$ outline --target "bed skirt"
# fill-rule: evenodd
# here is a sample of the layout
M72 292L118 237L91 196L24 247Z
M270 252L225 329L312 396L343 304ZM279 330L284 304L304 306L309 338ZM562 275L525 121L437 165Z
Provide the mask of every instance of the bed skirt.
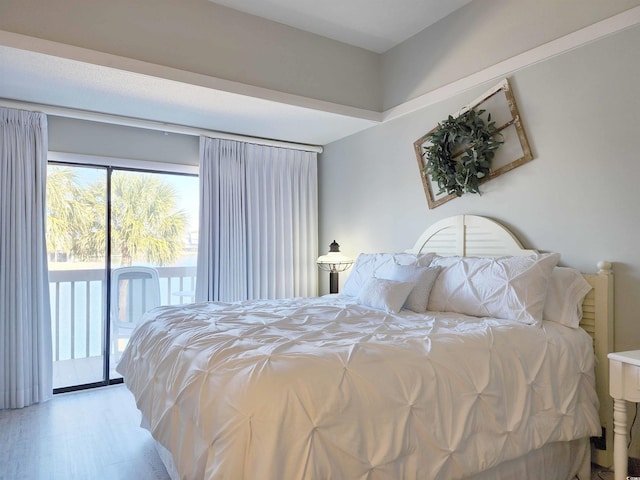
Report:
M533 451L524 456L505 462L467 480L511 480L515 478L525 478L529 480L570 480L576 478L583 480L590 480L590 438L584 438L568 442L552 442L539 449ZM180 480L180 476L175 466L171 453L157 441L155 441L156 449L169 475L172 480ZM143 416L141 426L149 431L148 423Z

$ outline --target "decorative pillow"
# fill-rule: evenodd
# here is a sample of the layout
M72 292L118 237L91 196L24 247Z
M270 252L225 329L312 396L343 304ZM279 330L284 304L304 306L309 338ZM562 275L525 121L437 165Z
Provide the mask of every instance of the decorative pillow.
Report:
M482 317L490 317L515 320L527 324L539 324L542 320L548 282L553 269L559 260L560 254L535 254L528 256L519 256L494 258L472 257L437 257L432 262L432 266L440 266L444 269L437 278L429 299L428 311L447 311Z
M372 277L365 283L356 300L359 304L393 313L399 312L408 296L415 284L411 282L402 282Z
M430 293L438 275L441 271L441 267L424 267L413 265L400 265L394 264L390 273L389 279L397 281L414 283L415 285L408 296L403 307L418 313L425 312L427 308Z
M402 253L391 254L387 253L378 253L366 254L364 253L359 255L349 274L342 289L342 294L354 297L357 297L364 284L372 277L389 278L392 267L397 264L402 265L411 265L428 266L435 254L431 253L420 254Z
M584 278L580 272L572 268L560 267L555 267L552 272L549 282L543 314L543 319L556 322L572 328L578 328L582 315L582 303L585 297L592 287Z

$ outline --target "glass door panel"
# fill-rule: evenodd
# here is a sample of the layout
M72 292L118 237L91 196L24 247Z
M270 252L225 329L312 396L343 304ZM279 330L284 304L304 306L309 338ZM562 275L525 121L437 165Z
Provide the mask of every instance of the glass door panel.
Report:
M103 350L105 322L106 233L105 229L106 209L106 180L107 170L103 168L49 164L47 182L47 241L52 324L53 358L53 388L57 389L104 381L104 363Z
M145 312L159 305L173 305L192 302L195 294L195 283L198 230L198 178L194 176L121 170L114 170L111 179L111 215L110 219L112 284L111 289L111 318L112 340L110 378L120 378L114 368L133 330Z

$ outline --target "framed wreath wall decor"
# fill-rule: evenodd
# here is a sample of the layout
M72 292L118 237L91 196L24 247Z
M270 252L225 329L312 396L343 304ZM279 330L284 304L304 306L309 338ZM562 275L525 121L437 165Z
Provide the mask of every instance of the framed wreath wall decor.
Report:
M479 187L481 180L489 175L491 171L491 163L496 151L504 141L497 139L500 135L489 113L486 124L482 116L485 110L478 110L471 109L454 118L450 116L444 121L438 124L437 128L427 135L426 140L422 145L425 162L424 170L429 175L439 188L438 194L444 193L460 196L464 193L480 193Z
M504 80L470 104L465 107L455 116L451 115L414 143L414 147L428 204L431 209L466 193L481 194L480 185L493 178L529 161L533 158L508 81Z

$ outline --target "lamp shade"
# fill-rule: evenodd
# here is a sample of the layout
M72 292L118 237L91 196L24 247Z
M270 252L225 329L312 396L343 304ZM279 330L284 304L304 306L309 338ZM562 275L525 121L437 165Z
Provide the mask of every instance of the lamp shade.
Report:
M325 255L319 256L316 262L319 268L326 271L331 271L338 272L347 270L355 261L351 258L346 256L339 251L339 245L335 240L331 243L329 252Z

